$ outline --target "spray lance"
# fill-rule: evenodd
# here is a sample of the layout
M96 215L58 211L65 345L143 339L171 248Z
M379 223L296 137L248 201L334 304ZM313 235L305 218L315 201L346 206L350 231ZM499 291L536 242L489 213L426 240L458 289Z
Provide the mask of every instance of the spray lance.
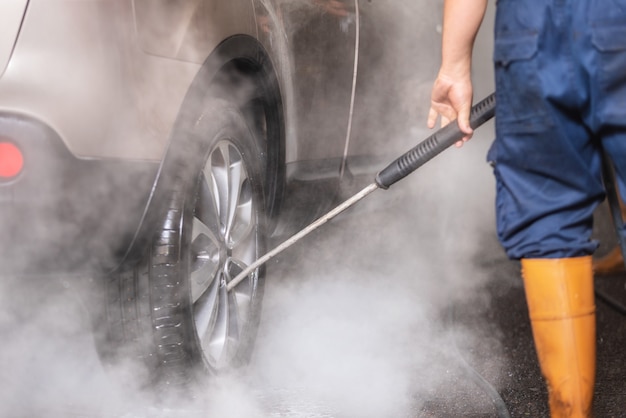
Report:
M420 167L456 142L462 139L465 134L461 132L456 121L452 122L440 129L398 158L377 174L374 182L321 217L252 263L243 270L228 283L223 283L228 291L231 290L257 268L301 239L361 200L368 195L379 188L385 190ZM495 93L487 97L472 107L469 120L472 129L479 127L495 115Z

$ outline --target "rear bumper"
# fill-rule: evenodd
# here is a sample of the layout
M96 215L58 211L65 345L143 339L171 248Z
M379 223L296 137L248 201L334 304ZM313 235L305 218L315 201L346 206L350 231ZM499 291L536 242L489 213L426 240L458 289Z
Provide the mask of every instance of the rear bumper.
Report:
M12 142L23 152L24 168L15 178L0 182L0 216L2 232L0 236L0 274L68 273L88 269L106 269L114 266L127 249L141 221L158 168L157 162L77 158L71 153L57 134L43 123L24 116L0 113L0 139Z

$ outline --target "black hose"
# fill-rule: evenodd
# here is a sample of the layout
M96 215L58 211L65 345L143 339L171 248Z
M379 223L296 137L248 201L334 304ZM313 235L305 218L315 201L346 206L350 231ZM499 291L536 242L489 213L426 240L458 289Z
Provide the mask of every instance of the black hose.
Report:
M453 338L453 347L457 358L464 371L472 381L475 384L485 392L490 399L496 411L498 418L511 418L511 416L507 406L500 394L478 371L469 364L462 354L454 337ZM450 322L454 325L456 316L456 310L454 305L452 305L450 313Z

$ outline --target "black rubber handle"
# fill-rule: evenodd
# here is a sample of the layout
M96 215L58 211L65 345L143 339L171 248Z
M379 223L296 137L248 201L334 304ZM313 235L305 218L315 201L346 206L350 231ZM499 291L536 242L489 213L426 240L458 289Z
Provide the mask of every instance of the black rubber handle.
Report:
M464 134L459 130L456 119L437 131L426 139L387 166L376 175L376 184L383 189L387 189L395 183L408 175L450 146L463 138ZM472 107L470 115L470 126L475 129L483 124L495 115L495 94L492 94L487 97Z

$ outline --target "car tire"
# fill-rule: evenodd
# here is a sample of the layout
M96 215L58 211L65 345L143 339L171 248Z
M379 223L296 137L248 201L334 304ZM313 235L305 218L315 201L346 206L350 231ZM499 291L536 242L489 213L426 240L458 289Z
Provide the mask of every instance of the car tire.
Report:
M150 385L173 392L189 390L189 386L215 373L241 366L249 361L259 324L264 285L264 268L259 268L228 293L225 284L266 251L265 208L262 180L265 176L263 154L259 151L256 139L239 110L223 100L211 99L193 125L185 141L173 142L163 165L158 187L166 191L162 200L163 209L152 240L140 262L135 266L110 276L106 281L105 333L99 345L101 353L107 359L116 361L140 358L146 369L146 379Z

